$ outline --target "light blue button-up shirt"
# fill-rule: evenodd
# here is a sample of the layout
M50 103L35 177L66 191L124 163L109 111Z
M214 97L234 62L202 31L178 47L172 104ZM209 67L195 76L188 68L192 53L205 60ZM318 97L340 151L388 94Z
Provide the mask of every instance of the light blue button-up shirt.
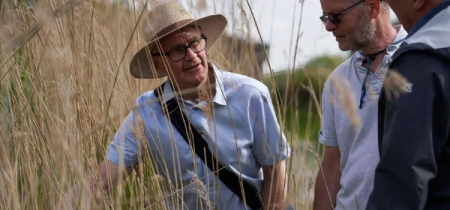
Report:
M256 187L262 192L263 186L263 179L262 166L268 166L285 159L290 155L290 149L277 121L268 89L264 84L252 78L237 74L219 70L214 66L216 78L216 93L212 99L213 105L209 116L205 114L204 109L205 102L194 103L188 100L179 100L181 108L188 117L194 128L202 135L216 159L229 170L238 175L242 172L242 178ZM126 118L118 130L108 148L107 159L117 164L123 164L129 166L136 164L139 156L146 153L143 145L147 144L149 154L158 173L163 176L166 184L167 193L174 193L166 199L169 206L179 205L180 209L244 209L243 201L222 183L196 154L191 151L190 147L163 113L161 106L156 100L154 91L149 91L140 96L137 100L138 111L131 112ZM163 92L165 97L164 101L168 101L174 94L171 86L167 80ZM203 186L195 185L189 185L195 180L200 180Z

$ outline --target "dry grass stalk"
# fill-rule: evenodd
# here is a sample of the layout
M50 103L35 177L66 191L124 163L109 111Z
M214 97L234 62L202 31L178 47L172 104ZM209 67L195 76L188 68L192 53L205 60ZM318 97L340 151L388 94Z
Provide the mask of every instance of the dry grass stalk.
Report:
M339 107L343 109L347 114L350 120L350 121L354 127L355 131L358 130L361 124L360 119L358 115L357 106L355 102L354 95L350 90L349 84L347 80L341 76L336 74L330 77L331 85L333 90L333 94L329 94L329 97L337 97L340 106ZM338 107L334 103L335 108ZM330 101L335 101L332 99L330 99Z
M394 100L397 98L406 91L405 87L407 86L408 82L402 75L395 70L393 69L389 69L384 80L383 87L383 89L385 93L388 100Z
M36 5L30 5L25 1L11 1L2 1L0 11L0 45L2 52L0 59L0 158L0 195L0 209L53 209L68 188L80 183L80 190L87 190L89 185L82 181L87 174L98 174L98 163L104 160L107 145L129 111L135 109L135 101L138 96L160 84L162 80L135 80L128 74L128 65L134 52L144 45L140 30L135 30L146 1L131 5L124 1L75 1L69 2L60 0L38 1ZM168 207L164 201L180 203L182 192L188 185L183 185L179 176L174 184L158 175L165 173L157 168L155 158L156 154L147 151L135 173L108 195L96 191L75 201L81 204L80 209L95 207L107 209L163 209ZM217 44L207 55L225 69L260 79L259 68L251 41L237 49L237 37L249 37L250 30L243 30L242 34L235 33L232 39ZM290 160L287 175L294 186L289 187L289 200L301 209L311 208L309 193L313 171L307 166L309 153L306 146L298 141L299 137L294 134L285 133L295 153ZM135 132L137 140L146 148L150 137L143 134L146 129L142 121L138 121L139 127ZM194 184L200 186L199 196L209 202L209 189L205 187L204 176L193 180ZM214 109L208 106L208 117L214 121ZM153 134L154 142L168 141ZM239 23L248 29L251 21ZM99 200L99 205L91 205L91 200ZM211 2L199 1L206 8ZM236 58L236 51L241 51L241 59ZM149 1L150 6L157 5L157 1ZM175 152L170 155L177 161L177 153ZM285 109L287 105L280 104L279 110ZM212 208L212 204L208 203L203 209ZM237 11L246 17L251 13L246 13ZM224 46L235 46L235 48L220 48ZM244 0L236 3L244 6ZM280 121L285 122L280 113ZM295 99L290 105L295 106Z

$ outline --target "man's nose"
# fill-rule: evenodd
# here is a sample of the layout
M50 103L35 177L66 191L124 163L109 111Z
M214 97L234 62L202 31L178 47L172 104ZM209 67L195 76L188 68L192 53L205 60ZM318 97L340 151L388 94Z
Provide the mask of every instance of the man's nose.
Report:
M191 60L195 58L196 56L197 58L197 53L196 53L189 47L187 48L186 49L186 54L185 59L187 60Z
M331 32L332 31L334 30L339 26L333 23L329 20L328 20L325 25L327 31Z

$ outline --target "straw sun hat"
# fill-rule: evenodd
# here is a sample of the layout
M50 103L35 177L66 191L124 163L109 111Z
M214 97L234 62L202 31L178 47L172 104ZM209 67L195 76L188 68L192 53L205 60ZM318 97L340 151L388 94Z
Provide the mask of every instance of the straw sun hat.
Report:
M213 15L198 19L196 19L181 6L180 6L176 0L173 0L166 3L159 5L151 10L147 15L142 24L142 29L145 41L147 44L135 54L130 64L130 74L136 78L158 78L163 77L166 75L155 70L152 63L150 51L155 45L158 40L186 26L193 25L200 27L202 31L202 34L206 36L209 41L205 50L208 50L223 32L227 24L226 18L222 15Z

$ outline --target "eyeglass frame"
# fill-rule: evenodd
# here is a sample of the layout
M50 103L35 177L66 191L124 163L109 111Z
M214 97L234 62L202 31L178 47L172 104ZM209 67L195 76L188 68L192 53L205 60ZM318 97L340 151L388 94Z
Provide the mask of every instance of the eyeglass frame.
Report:
M164 56L169 57L170 60L174 62L182 60L186 57L188 48L192 50L192 52L197 53L198 53L206 49L207 45L207 37L202 34L200 39L197 39L189 43L187 46L183 47L178 47L180 48L184 48L184 52L185 52L183 57L177 60L173 60L170 56L169 54L174 51L177 50L179 49L177 48L173 49L168 52L158 53L151 54L153 58L153 56ZM197 51L193 51L195 50L191 48L191 45L200 40L201 40L204 39L205 41L205 47L203 49L196 52Z
M350 6L336 14L328 15L323 14L321 17L319 17L323 24L326 25L328 21L329 21L335 25L339 25L341 22L340 18L339 16L343 15L348 11L355 7L361 3L365 1L366 0L362 0ZM382 3L382 0L381 1Z

